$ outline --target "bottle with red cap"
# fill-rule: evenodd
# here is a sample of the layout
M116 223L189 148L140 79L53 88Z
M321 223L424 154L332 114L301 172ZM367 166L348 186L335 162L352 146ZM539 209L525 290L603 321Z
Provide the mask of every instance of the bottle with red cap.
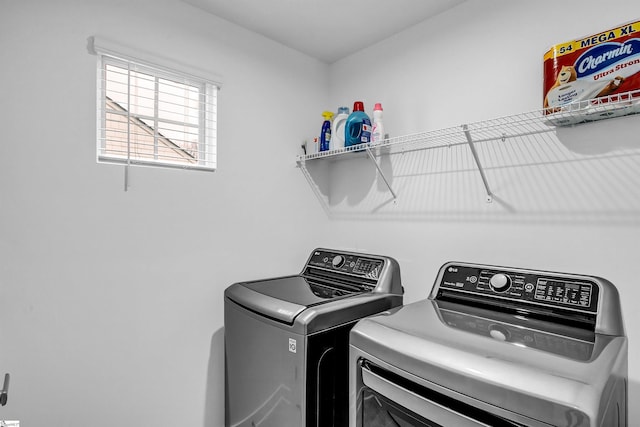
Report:
M363 102L357 101L354 104L353 112L349 116L345 124L345 147L368 143L371 141L371 122L369 116L364 111L364 106Z
M376 103L374 107L373 114L373 121L371 139L371 144L377 144L382 142L385 138L384 125L383 127L382 115L383 111L381 103Z

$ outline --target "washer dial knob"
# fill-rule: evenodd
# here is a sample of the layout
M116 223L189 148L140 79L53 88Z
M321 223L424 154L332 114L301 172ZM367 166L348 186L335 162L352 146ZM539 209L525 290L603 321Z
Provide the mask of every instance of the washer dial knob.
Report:
M503 292L510 288L511 284L511 279L507 274L499 273L494 275L490 278L489 283L490 287L496 292Z
M340 268L345 263L345 259L344 257L340 255L336 255L333 259L332 262L333 267L336 268Z

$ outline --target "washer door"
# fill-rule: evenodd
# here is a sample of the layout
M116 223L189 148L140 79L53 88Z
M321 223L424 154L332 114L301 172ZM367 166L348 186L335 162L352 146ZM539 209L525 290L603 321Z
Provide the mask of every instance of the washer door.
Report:
M286 276L277 278L237 283L232 285L225 290L225 297L240 305L264 316L292 325L296 317L307 308L344 298L347 298L362 291L356 287L336 282L333 286L300 276Z

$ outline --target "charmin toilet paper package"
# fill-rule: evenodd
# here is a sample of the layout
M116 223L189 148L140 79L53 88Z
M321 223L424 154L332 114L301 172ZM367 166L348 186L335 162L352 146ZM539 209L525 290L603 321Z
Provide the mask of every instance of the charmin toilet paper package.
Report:
M547 113L559 111L566 104L640 90L640 21L635 21L597 34L553 46L544 56L544 107ZM631 94L628 98L637 97L640 102L640 92Z

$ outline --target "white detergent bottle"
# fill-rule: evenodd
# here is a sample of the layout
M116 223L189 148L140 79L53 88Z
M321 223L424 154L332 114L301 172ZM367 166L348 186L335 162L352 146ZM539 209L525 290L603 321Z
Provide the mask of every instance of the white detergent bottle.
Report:
M345 124L347 119L349 115L349 107L339 107L338 112L336 116L333 121L332 128L332 138L330 144L330 150L341 149L345 147Z
M381 103L376 103L374 107L373 114L373 119L371 139L371 144L379 144L385 139L385 135L383 123L382 119L383 111Z

